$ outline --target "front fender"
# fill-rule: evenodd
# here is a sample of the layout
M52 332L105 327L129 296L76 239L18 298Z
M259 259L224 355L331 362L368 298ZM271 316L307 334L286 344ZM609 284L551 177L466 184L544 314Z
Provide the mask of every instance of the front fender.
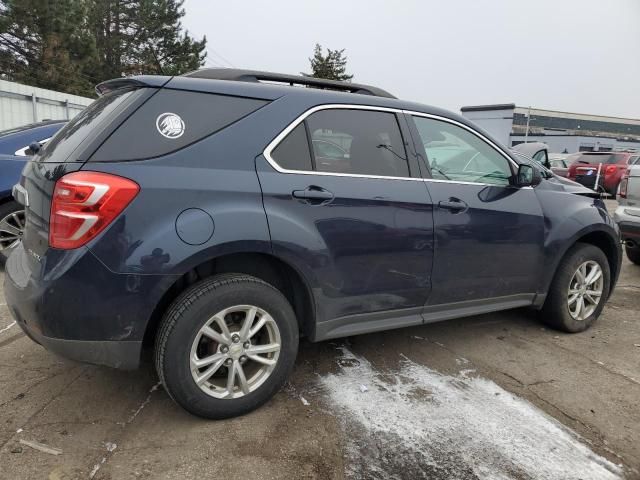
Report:
M538 192L538 197L543 212L545 223L545 240L544 245L545 265L538 292L543 294L547 292L560 262L570 248L577 242L589 235L598 234L608 239L611 245L614 258L610 258L610 264L617 267L612 269L612 286L617 278L621 257L619 230L617 226L606 210L604 203L601 199L576 195L561 191L546 191Z

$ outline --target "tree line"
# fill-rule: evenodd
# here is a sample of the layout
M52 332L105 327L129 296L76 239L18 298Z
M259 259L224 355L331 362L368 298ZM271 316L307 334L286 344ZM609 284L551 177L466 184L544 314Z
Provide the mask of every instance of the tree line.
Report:
M183 6L185 0L0 0L0 78L38 87L84 96L94 97L94 85L109 79L141 74L179 75L199 68L205 64L207 38L196 39L183 29L181 21L185 14ZM343 50L327 50L327 54L318 43L309 62L312 71L303 75L338 80L349 81L354 77L346 72L347 59Z
M156 74L175 75L196 69L205 64L207 38L197 39L182 30L181 20L184 15L183 0L0 0L0 77L25 84L86 96L94 96L94 86L103 80L137 74Z

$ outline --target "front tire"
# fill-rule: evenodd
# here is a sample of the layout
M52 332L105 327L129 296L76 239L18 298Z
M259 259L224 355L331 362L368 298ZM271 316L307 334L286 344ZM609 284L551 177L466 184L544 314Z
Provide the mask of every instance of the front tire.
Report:
M298 347L298 325L292 307L282 293L265 281L246 275L235 274L212 277L195 284L178 297L165 314L156 339L155 354L156 370L168 394L184 409L195 415L212 419L221 419L242 415L257 408L269 400L281 387L287 379L294 365Z
M625 246L626 255L631 262L637 265L640 265L640 246L631 247L627 246Z
M592 325L601 313L610 290L610 268L605 254L598 248L589 244L578 243L570 249L560 263L550 287L545 303L541 312L541 318L543 322L557 329L572 333L584 331Z

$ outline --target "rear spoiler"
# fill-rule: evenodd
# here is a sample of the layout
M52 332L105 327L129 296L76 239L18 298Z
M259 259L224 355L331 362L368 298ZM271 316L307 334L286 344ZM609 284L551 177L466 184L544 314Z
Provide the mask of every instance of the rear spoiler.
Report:
M99 84L94 88L98 96L102 96L113 91L124 88L140 88L144 87L161 88L174 77L160 76L153 76L138 76L108 80Z

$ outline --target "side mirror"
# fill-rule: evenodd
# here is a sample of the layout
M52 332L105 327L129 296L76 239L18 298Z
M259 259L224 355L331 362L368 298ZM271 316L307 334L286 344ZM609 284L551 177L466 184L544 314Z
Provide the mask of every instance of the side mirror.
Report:
M26 155L33 155L37 154L40 150L42 148L40 143L38 142L32 142L29 146L29 147L26 153L28 154Z
M516 186L521 187L538 185L542 179L540 171L533 166L528 164L520 164L518 170L516 180Z

